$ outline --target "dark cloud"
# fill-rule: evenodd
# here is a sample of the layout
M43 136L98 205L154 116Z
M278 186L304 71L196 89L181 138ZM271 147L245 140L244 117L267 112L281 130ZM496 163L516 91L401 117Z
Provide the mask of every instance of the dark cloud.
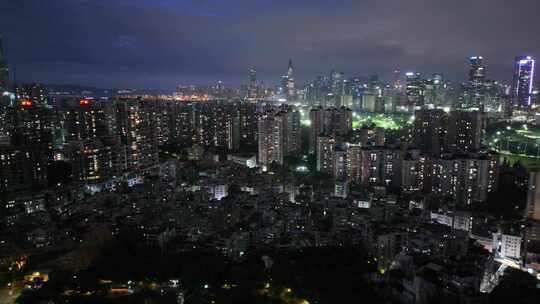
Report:
M466 77L466 57L478 54L485 56L489 77L507 80L511 77L513 56L524 53L540 58L540 0L462 0L444 1L422 0L274 0L47 0L0 1L0 33L5 37L9 62L17 68L18 78L28 81L40 80L51 83L79 83L104 87L122 86L171 88L178 83L209 83L221 79L235 85L245 80L247 68L254 66L263 80L275 83L284 72L289 58L293 59L300 80L305 81L334 68L350 75L388 74L395 68L419 71L425 73L440 72L457 81Z

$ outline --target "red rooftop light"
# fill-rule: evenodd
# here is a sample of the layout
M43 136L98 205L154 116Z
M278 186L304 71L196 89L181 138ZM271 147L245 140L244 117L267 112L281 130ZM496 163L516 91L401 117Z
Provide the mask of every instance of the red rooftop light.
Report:
M22 101L21 99L21 106L25 108L27 108L32 107L33 103L31 100L27 99L23 99Z
M79 103L81 107L82 106L86 106L90 105L90 100L86 99L81 99Z

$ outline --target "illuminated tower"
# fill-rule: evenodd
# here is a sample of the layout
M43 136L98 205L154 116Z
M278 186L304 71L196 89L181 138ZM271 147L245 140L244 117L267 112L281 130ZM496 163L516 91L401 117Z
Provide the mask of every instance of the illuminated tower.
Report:
M300 117L300 113L291 109L277 113L274 117L277 121L278 119L282 125L283 135L282 142L283 140L283 152L284 156L290 155L294 155L300 153L301 147L301 138Z
M6 107L7 115L9 122L9 141L0 144L0 193L4 193L3 191L19 190L26 189L36 186L40 187L46 185L47 181L47 164L52 161L53 153L53 124L54 114L51 108L42 103L35 103L26 99L21 99L18 105Z
M248 99L257 99L258 95L258 87L257 83L256 70L252 68L250 68L249 71L249 76L248 95Z
M159 163L158 152L158 143L156 133L156 119L155 110L152 103L140 100L117 100L115 106L117 131L121 141L123 162L122 169L127 172L141 172L152 168Z
M317 139L324 131L324 111L321 107L317 107L310 110L310 115L311 129L310 133L309 152L311 153L315 153L317 146Z
M420 73L406 72L406 92L410 106L416 106L423 105L424 101L424 97L425 89L423 81Z
M415 118L413 126L413 139L414 145L424 153L432 155L439 155L443 152L444 142L447 132L447 114L441 109L423 109L415 111Z
M483 65L483 57L479 56L474 56L469 59L470 66L469 75L469 80L471 91L471 103L474 105L480 105L484 94L484 88L486 73L485 67Z
M9 87L9 70L7 64L5 60L4 51L2 45L2 41L0 36L0 92L7 91Z
M287 73L281 77L281 83L282 95L289 101L295 100L296 98L296 93L294 76L294 72L292 62L292 60L289 60L288 68Z
M398 69L397 69L393 71L393 85L394 89L402 89L403 87L402 83L401 82L401 71Z
M469 62L470 62L469 81L472 83L482 83L485 79L486 73L485 68L484 68L482 63L483 61L483 57L479 56L472 56L474 57L470 57Z
M518 56L515 61L514 80L513 78L512 95L515 106L521 109L530 109L532 101L532 93L534 77L535 61L531 56Z
M287 85L286 83L287 99L290 100L294 100L296 97L295 82L294 78L292 60L289 60L289 62L287 74Z
M528 189L526 207L525 212L526 210L525 218L540 221L540 171L534 171L530 173L528 184Z
M487 117L485 112L477 110L455 110L449 113L448 122L446 128L447 132L445 141L445 149L447 152L460 153L476 152L481 148L485 135L486 123Z
M272 114L266 115L260 118L258 122L258 156L259 163L265 167L269 165L273 162L280 164L283 164L284 149L283 140L283 125L281 119L276 119Z

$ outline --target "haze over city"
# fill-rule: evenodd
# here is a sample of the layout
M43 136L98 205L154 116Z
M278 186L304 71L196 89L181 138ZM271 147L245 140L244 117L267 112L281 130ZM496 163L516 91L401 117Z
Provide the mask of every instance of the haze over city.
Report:
M479 54L485 57L493 78L511 81L514 56L518 54L540 56L540 45L536 37L540 36L539 2L534 0L506 1L502 0L450 1L413 0L409 1L349 1L300 0L296 1L219 1L165 1L143 0L128 1L82 0L56 0L52 1L27 0L0 2L0 23L8 57L20 80L37 81L53 84L75 84L100 87L131 87L143 89L172 89L179 83L203 85L223 80L229 86L243 83L247 68L255 67L265 82L274 84L284 70L288 59L295 60L298 81L305 82L332 69L356 76L378 74L387 79L394 69L417 71L424 73L442 73L452 81L463 81L466 70L464 58Z
M26 0L0 2L0 304L52 303L301 304L366 303L397 304L506 304L537 303L540 296L540 91L538 65L540 54L540 1L469 0L441 1L402 0L328 1L212 0L192 1L154 0Z

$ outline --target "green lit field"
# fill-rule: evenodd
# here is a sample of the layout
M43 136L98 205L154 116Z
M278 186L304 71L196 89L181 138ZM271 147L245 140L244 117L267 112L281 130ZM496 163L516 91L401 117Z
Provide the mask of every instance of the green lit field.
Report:
M487 132L487 141L488 145L491 149L500 153L502 158L511 163L519 162L528 167L540 167L540 128L531 124L515 123L497 123L488 127Z
M407 115L395 115L383 114L361 113L357 113L355 112L353 116L353 128L357 129L365 125L374 125L377 127L389 130L399 130L411 122L411 116Z

